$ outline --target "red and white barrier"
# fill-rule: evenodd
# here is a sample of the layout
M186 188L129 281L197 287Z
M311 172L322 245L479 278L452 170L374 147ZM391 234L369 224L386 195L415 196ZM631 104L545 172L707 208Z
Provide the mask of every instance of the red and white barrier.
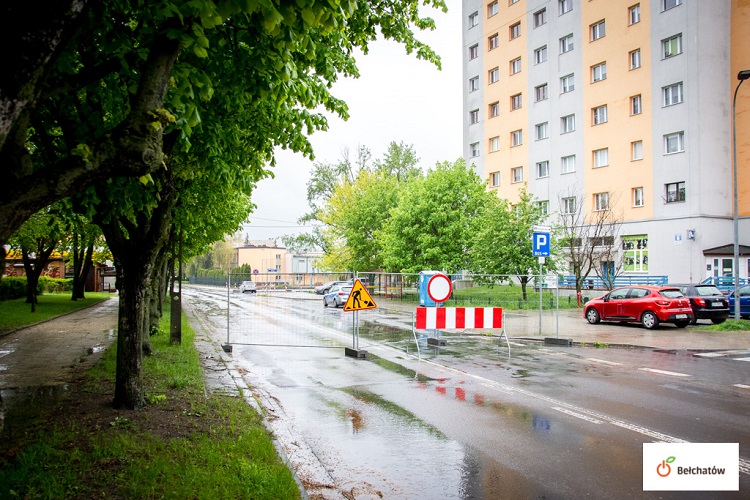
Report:
M487 308L477 307L457 308L435 307L419 307L416 311L416 329L466 329L473 328L502 329L502 308Z

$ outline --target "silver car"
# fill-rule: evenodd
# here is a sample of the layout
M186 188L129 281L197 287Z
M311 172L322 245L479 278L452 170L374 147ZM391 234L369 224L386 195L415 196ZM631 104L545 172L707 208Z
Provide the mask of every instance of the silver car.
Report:
M251 281L243 281L240 286L239 289L242 293L248 292L252 293L256 293L257 291L255 282Z

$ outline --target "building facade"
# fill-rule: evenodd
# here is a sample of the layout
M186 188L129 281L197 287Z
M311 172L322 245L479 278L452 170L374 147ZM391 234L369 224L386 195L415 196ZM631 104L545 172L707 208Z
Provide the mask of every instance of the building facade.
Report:
M527 187L548 214L552 226L560 212L614 210L622 224L617 242L622 274L667 275L672 282L700 281L709 276L733 276L733 98L739 70L750 69L750 3L738 0L463 0L464 88L464 156L497 195L515 201L521 188ZM745 279L750 273L750 125L750 83L738 91L736 114L741 258L738 272Z

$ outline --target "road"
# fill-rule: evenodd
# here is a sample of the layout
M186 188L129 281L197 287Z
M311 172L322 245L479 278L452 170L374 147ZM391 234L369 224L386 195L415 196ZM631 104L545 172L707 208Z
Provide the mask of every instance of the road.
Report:
M226 312L227 291L186 288L186 301L220 341L226 341L228 323L234 362L267 412L270 425L311 496L323 498L570 498L742 498L750 489L750 426L750 349L700 353L680 350L548 346L510 338L510 344L482 336L451 336L445 347L416 349L415 342L409 343L411 316L400 311L362 311L360 345L371 355L368 361L344 357L343 346L351 346L351 313L323 307L321 301L231 293L229 321ZM739 442L741 463L740 492L642 492L642 444L651 442Z

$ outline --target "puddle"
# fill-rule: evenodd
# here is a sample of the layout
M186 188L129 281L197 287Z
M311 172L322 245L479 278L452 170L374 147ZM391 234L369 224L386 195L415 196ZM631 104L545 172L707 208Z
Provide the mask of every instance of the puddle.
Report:
M0 389L0 453L22 440L29 429L38 422L38 418L43 411L53 407L68 394L69 385L53 385L55 386L7 388Z

